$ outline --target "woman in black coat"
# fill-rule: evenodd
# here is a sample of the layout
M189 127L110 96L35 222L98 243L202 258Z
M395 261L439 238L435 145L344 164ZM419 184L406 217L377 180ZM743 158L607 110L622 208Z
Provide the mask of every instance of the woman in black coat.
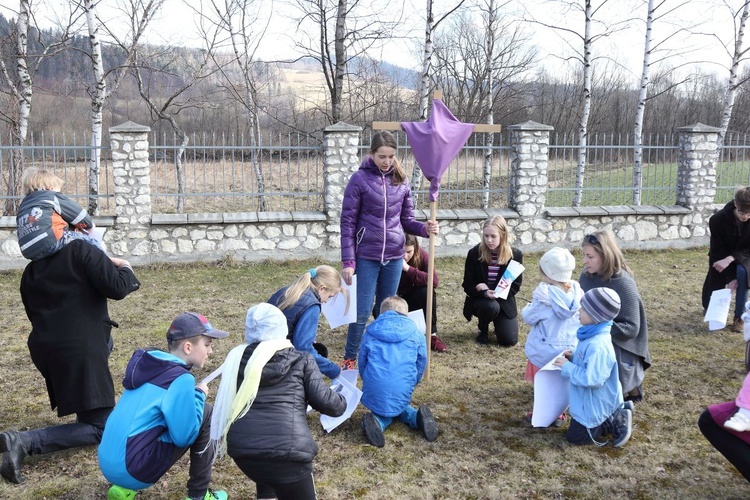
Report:
M44 378L52 410L56 408L59 417L76 414L77 422L21 432L7 431L0 434L0 451L4 452L0 466L0 473L8 482L19 483L23 481L20 471L21 464L26 455L43 454L69 448L91 445L99 443L106 420L115 403L113 383L108 364L108 358L113 345L111 328L118 325L109 318L107 299L119 300L141 287L128 261L109 257L99 249L84 240L74 240L52 256L29 263L23 273L20 288L23 303L32 327L28 340L28 345L32 361Z
M316 498L312 469L312 462L318 450L307 423L307 405L329 416L341 416L347 407L344 397L327 386L312 355L296 350L286 337L288 329L286 318L278 308L263 302L249 309L246 316L245 339L247 344L236 347L227 356L212 418L212 438L218 439L226 433L226 453L233 459L242 472L256 483L258 498L309 500Z
M465 263L465 270L462 286L466 294L463 314L469 322L474 315L478 318L479 333L476 340L480 344L488 344L488 334L489 324L493 323L498 344L505 347L514 346L518 341L518 314L515 296L522 284L522 274L511 283L507 298L496 297L494 290L512 259L522 264L523 256L520 250L510 246L508 238L508 226L503 216L494 216L484 221L482 229L482 242L469 250Z

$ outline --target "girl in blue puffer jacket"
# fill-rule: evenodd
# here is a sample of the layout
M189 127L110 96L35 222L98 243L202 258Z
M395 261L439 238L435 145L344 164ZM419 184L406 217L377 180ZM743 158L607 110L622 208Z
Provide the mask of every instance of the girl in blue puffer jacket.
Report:
M397 142L393 134L385 131L373 135L369 154L362 162L358 171L351 176L344 193L341 217L342 278L351 286L353 274L357 274L357 321L349 326L342 368L354 369L364 329L371 312L377 317L381 303L385 298L396 294L401 275L406 233L427 237L438 232L438 222L428 221L424 223L416 221L414 215L414 205L406 174L396 158Z

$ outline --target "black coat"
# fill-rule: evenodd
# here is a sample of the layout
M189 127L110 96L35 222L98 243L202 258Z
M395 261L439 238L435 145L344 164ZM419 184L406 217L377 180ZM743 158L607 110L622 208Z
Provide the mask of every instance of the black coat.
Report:
M347 407L342 395L330 389L324 381L315 361L309 353L289 348L278 351L268 362L263 369L257 394L248 412L232 424L227 435L227 454L234 459L242 459L287 462L311 462L319 450L308 428L306 413L308 403L314 409L326 415L341 416ZM247 361L258 344L247 346L239 367L238 388L241 383Z
M465 263L465 270L462 286L466 294L465 304L463 310L464 317L470 322L473 314L473 306L476 299L484 298L484 292L477 292L476 286L481 283L487 284L492 289L497 283L488 283L488 265L479 260L479 244L468 251ZM523 274L521 274L512 282L507 299L497 299L501 309L507 318L511 319L517 316L517 308L515 296L522 284ZM522 264L523 260L523 254L518 248L512 247L512 259ZM498 279L502 276L507 267L507 263L499 266Z
M110 335L113 322L108 315L107 298L119 300L141 287L132 270L126 267L116 268L106 254L91 244L82 240L74 240L54 255L29 263L23 272L20 288L23 303L32 327L28 340L28 345L32 360L45 379L51 406L62 416L89 410L114 406L114 388L108 364Z
M742 222L737 219L734 213L735 208L734 201L730 201L720 210L710 217L709 222L710 233L709 265L713 265L717 261L732 255L736 261L742 264L746 269L750 270L750 220ZM727 283L736 277L736 265L732 264L722 273Z

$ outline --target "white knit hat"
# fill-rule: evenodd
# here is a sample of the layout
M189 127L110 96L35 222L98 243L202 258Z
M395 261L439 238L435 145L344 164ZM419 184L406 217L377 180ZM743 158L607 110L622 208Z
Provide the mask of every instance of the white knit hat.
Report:
M260 303L248 309L246 316L245 327L245 340L248 344L252 344L264 341L282 339L286 338L288 334L288 327L286 318L283 312L275 306L268 303Z
M575 257L566 249L558 247L554 247L543 255L539 263L541 269L546 276L552 280L557 282L566 283L571 280L573 271L575 268Z

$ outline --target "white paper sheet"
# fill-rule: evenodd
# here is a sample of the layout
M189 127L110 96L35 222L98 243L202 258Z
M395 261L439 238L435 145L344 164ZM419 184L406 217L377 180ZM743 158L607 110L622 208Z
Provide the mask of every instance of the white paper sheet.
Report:
M215 370L199 382L208 384L216 378L221 375L221 374L223 370L224 366L223 364L220 366Z
M704 322L708 322L708 327L710 331L718 330L722 329L726 326L728 317L732 293L731 289L725 288L723 289L713 291L710 298L710 302L704 318Z
M105 230L105 228L95 227L88 231L87 235L100 243L104 242L103 241L103 237Z
M517 261L511 260L505 270L495 289L495 297L506 299L508 298L511 283L525 270L525 267Z
M344 370L337 378L332 381L331 388L344 395L347 405L344 414L338 417L332 417L325 415L321 415L320 420L324 430L328 433L350 418L358 405L362 395L362 391L356 387L356 381L358 374L358 370Z
M353 274L351 287L342 280L342 289L348 290L349 298L349 307L347 312L347 302L344 294L339 293L332 297L326 302L321 305L321 310L331 329L351 323L356 322L357 306L357 276Z
M561 376L561 368L553 365L554 360L562 356L562 352L539 370L536 374L534 380L534 405L532 419L532 427L548 427L569 407L569 397L570 383L568 379Z
M425 322L424 313L422 309L414 311L410 311L407 315L416 325L419 331L422 335L426 335L426 326Z

